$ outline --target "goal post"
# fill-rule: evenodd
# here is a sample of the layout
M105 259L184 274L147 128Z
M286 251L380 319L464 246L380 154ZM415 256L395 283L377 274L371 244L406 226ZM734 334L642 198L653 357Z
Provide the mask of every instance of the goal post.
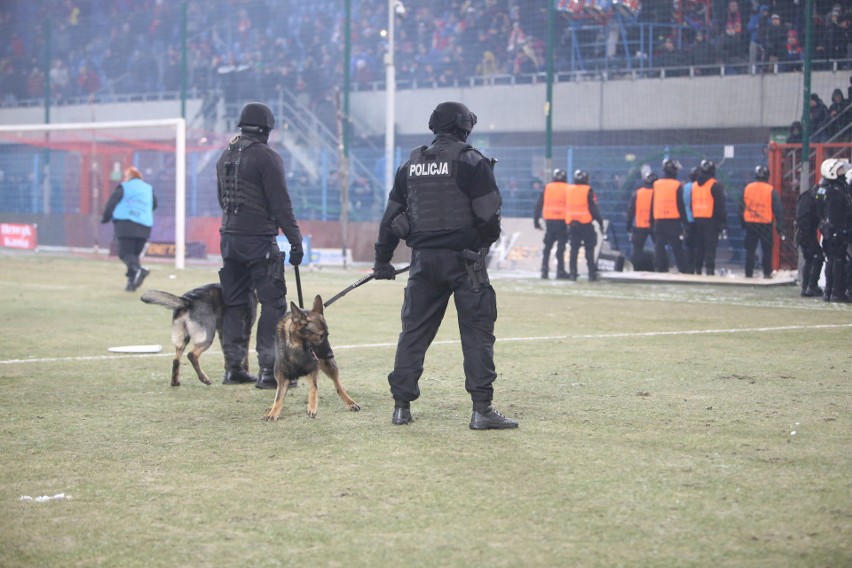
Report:
M129 157L139 150L174 155L174 219L175 269L184 269L186 258L186 121L182 118L73 123L0 125L0 182L10 196L9 201L0 200L0 219L33 218L45 218L53 212L55 203L59 203L59 213L76 213L94 215L101 193L98 188L104 185L109 174L101 164L103 155ZM60 178L51 175L51 151L61 152L64 157L73 156L68 162L73 163ZM67 196L73 191L65 185L75 186L74 176L79 176L79 197L77 201ZM53 184L62 186L67 195L54 196L50 188ZM90 179L94 190L90 196L81 178ZM160 194L172 193L171 189L154 186L154 191ZM89 168L84 167L82 155L88 156ZM47 156L39 159L38 151L46 152ZM75 204L66 208L67 203ZM160 158L159 163L167 163Z

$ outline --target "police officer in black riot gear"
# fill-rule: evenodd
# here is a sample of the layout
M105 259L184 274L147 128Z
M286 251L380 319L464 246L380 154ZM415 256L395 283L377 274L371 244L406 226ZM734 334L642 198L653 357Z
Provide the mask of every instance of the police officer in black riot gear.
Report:
M817 192L820 199L824 199L824 205L817 203L822 212L820 229L823 236L822 246L826 256L826 271L825 276L826 284L822 299L827 302L849 302L846 283L847 248L849 243L852 217L852 200L848 194L845 174L851 165L844 160L832 158L822 162L820 172L824 181Z
M820 222L820 217L818 212L817 195L818 187L815 186L800 194L797 199L795 222L795 243L800 249L804 261L801 279L801 297L820 297L824 294L818 284L824 261L824 255L818 239L818 233Z
M401 238L412 249L410 270L402 310L402 330L399 336L393 371L387 376L395 403L391 424L402 425L412 421L410 403L420 397L418 382L422 373L426 351L437 333L451 296L454 300L459 322L464 360L465 386L474 404L469 428L477 430L517 428L518 423L502 415L492 407L493 383L496 377L493 355L496 296L486 272L486 250L499 238L501 197L493 173L493 161L465 142L477 118L463 103L447 102L438 105L430 116L429 129L436 135L430 146L420 146L412 151L409 158L397 171L376 241L374 273L376 279L394 279L395 273L391 260Z
M217 163L218 201L223 212L220 239L223 267L219 273L225 307L223 321L222 340L226 369L224 384L255 383L258 388L277 388L273 373L275 357L275 335L277 323L286 312L284 267L276 236L280 228L291 245L289 262L296 267L301 263L303 255L301 233L295 218L287 188L282 158L266 142L275 123L271 110L262 103L249 103L242 110L239 120L240 134L233 138ZM261 376L259 380L243 368L250 329L249 298L254 292L261 306L256 335L256 347Z

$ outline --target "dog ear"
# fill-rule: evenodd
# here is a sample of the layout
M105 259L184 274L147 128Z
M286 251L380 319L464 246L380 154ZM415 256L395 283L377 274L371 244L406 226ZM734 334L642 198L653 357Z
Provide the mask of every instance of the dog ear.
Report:
M321 296L317 295L314 300L312 311L321 315L323 314L323 302Z
M291 300L290 306L291 312L294 318L297 318L302 320L306 318L306 312L300 308L293 302Z

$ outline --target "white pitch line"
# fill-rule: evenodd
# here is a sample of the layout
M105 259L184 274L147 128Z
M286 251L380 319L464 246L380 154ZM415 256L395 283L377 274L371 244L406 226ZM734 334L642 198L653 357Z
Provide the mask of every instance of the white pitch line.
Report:
M498 338L496 342L518 342L584 339L599 339L688 335L755 333L844 328L852 328L852 323L843 324L798 325L790 326L747 328L667 331L622 333L585 334L504 338ZM110 355L25 359L0 360L0 364L51 363L56 362L91 361L147 357L174 357L171 353L153 354ZM397 347L395 343L380 343L345 345L333 346L337 350ZM432 345L449 345L458 344L460 340L433 341ZM222 353L210 349L209 353Z

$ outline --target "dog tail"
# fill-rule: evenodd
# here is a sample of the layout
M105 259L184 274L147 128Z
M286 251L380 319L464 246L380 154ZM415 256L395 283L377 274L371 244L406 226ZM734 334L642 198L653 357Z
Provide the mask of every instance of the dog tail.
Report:
M187 299L167 292L156 290L150 290L143 293L140 298L143 302L150 304L157 304L173 310L183 309L189 307L190 303Z

